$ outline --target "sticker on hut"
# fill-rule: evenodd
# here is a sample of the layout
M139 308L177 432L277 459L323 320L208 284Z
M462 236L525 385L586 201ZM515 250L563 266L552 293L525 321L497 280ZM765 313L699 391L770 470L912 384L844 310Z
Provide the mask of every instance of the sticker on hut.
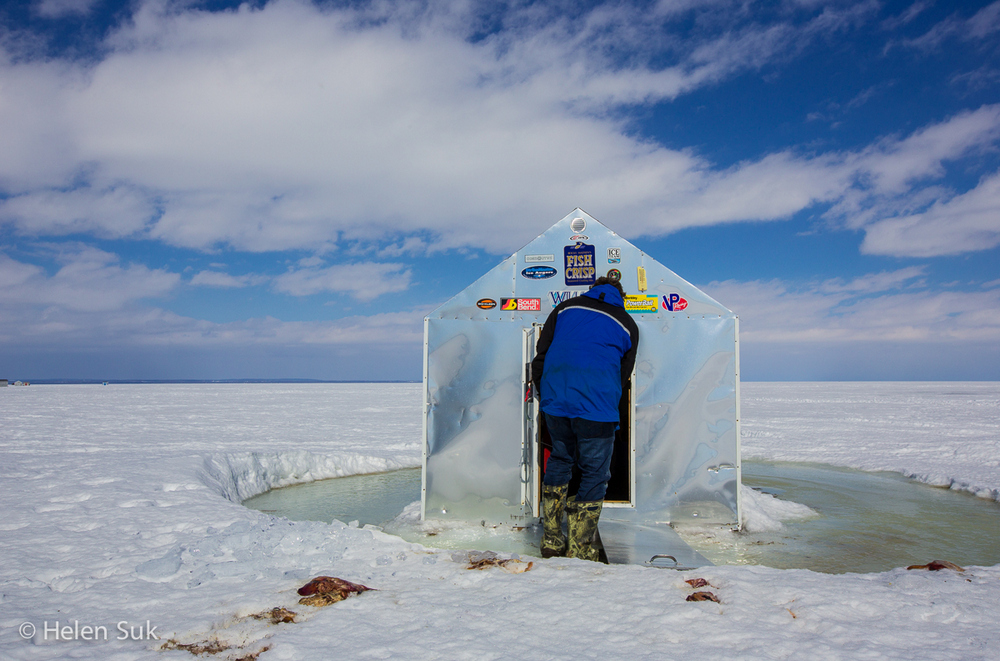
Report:
M659 300L656 295L626 295L624 301L624 306L626 311L633 314L640 313L656 313L658 310Z
M584 293L580 290L564 290L562 291L550 291L549 294L552 300L552 305L554 307L565 301Z
M546 279L554 276L558 273L555 268L548 266L533 266L522 269L521 276L530 279Z
M497 303L494 299L486 298L478 300L476 304L478 308L485 310L492 309L496 307Z
M596 279L595 254L595 247L577 241L576 245L564 247L565 284L568 286L593 285Z
M671 312L684 310L688 305L688 301L676 293L670 293L672 294L662 296L662 303L664 308Z
M608 264L617 264L621 263L621 249L616 247L608 248Z
M501 309L507 311L525 311L536 312L541 311L541 298L503 298L501 301Z
M525 255L524 258L525 263L534 263L555 262L555 254L533 254L531 255Z

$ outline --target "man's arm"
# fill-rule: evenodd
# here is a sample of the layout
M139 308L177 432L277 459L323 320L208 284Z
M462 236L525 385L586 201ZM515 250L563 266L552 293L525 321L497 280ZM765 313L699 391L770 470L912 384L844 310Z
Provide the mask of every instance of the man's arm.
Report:
M542 328L536 347L536 353L534 358L531 363L531 376L536 397L540 397L540 387L544 364L545 356L554 336L557 315L559 307L551 312Z
M621 369L621 380L623 393L625 391L627 382L631 375L635 364L639 339L639 333L637 324L630 318L627 320L630 322L627 326L629 330L631 345L630 349L623 355Z

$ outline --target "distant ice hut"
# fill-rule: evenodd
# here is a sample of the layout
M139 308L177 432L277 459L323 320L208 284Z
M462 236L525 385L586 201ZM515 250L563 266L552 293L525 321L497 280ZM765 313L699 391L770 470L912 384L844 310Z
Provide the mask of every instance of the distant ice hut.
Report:
M535 399L527 396L530 381L528 371L542 324L557 303L587 291L597 276L618 275L628 296L625 306L639 324L640 340L635 369L621 403L621 422L614 446L612 474L598 531L611 562L651 563L653 556L668 556L682 566L711 564L680 541L670 526L687 522L736 526L740 523L739 368L738 316L578 208L431 313L424 319L424 431L422 516L522 527L537 522L547 433Z

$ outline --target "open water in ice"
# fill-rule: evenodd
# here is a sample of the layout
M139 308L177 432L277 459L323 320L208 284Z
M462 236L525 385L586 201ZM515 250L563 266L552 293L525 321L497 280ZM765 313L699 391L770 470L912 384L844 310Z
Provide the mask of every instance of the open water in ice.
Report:
M678 527L678 532L696 550L716 564L756 564L779 568L801 568L830 573L883 571L896 567L945 559L961 565L992 565L1000 563L1000 503L913 481L893 472L865 472L815 464L743 462L743 484L786 500L810 506L818 515L785 522L782 530L759 533L733 533L727 530L695 530ZM244 501L245 506L295 520L339 521L376 525L407 540L439 548L474 549L537 555L537 529L519 532L451 522L438 524L417 522L421 477L419 468L323 480L272 490Z

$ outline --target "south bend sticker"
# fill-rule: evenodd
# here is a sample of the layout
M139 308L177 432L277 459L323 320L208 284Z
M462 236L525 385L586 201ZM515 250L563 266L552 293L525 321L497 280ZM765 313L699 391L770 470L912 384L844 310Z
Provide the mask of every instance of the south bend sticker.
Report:
M565 284L568 286L593 285L596 279L595 254L595 246L578 242L573 245L564 247L564 260Z
M624 306L626 311L633 314L640 313L655 313L658 311L659 299L657 295L626 295L624 301Z
M525 311L536 312L541 311L541 298L501 298L501 310L510 311Z
M684 310L688 305L688 301L676 293L671 293L668 295L662 295L662 304L664 308L671 312Z

